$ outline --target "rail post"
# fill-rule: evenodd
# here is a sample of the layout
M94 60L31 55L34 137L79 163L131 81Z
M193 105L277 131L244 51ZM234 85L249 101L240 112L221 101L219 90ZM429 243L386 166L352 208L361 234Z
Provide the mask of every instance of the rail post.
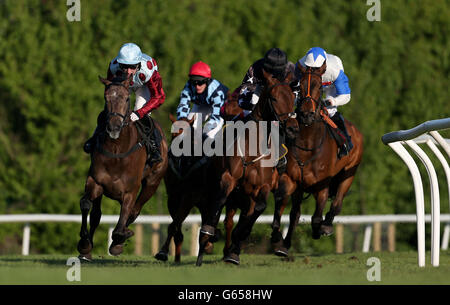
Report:
M414 160L403 145L409 146L423 163L427 171L430 183L431 195L431 225L432 229L431 236L431 264L436 267L439 266L440 213L440 206L439 187L436 173L433 164L426 154L416 143L426 143L437 157L443 166L445 171L450 191L450 171L448 168L448 163L438 149L430 139L430 135L444 149L450 158L450 146L445 139L444 140L436 130L446 129L450 128L450 118L436 120L428 121L408 130L404 130L387 133L382 138L383 143L390 146L401 158L405 163L410 171L413 179L416 201L418 252L418 263L420 267L425 267L425 243L424 198L422 180L417 166ZM425 140L422 139L424 134Z

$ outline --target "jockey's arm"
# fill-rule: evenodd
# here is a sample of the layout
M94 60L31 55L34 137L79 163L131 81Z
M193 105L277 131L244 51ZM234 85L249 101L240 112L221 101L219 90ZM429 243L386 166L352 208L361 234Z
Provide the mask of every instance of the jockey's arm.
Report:
M161 76L157 70L155 70L152 75L149 81L144 84L149 90L151 98L144 104L144 106L136 111L141 119L147 114L157 108L164 103L166 95L165 94L163 88Z
M335 89L336 91L336 95L334 96L330 96L326 97L327 102L332 106L341 106L346 104L350 101L351 95L351 91L349 85L348 77L346 75L343 70L340 70L338 76L334 82Z
M220 115L220 110L224 103L226 98L226 92L225 92L221 90L217 90L213 95L211 99L212 101L212 111L210 117L206 123L204 127L207 136L213 139L219 127L220 129L223 124L223 120Z
M185 86L181 93L180 102L177 108L177 120L187 117L190 112L190 106L191 96L189 90L189 85L187 82Z

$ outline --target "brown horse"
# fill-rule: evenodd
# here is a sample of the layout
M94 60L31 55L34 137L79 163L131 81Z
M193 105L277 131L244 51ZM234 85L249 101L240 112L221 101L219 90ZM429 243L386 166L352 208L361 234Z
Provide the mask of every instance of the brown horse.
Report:
M108 251L113 255L120 255L123 250L123 243L134 234L128 227L138 216L143 206L155 192L167 169L167 153L168 149L161 126L155 121L154 125L162 136L162 141L160 145L161 161L152 165L146 164L147 156L145 147L140 140L141 136L138 131L135 123L130 120L130 114L129 91L130 79L119 81L115 80L111 81L99 77L101 82L105 85L105 108L107 120L106 130L101 139L97 138L97 145L91 156L91 164L85 186L85 193L79 202L82 214L82 222L78 247L81 258L90 260L93 243L94 232L99 224L101 216L101 201L103 195L118 201L121 205L120 217L112 235L113 241ZM87 218L91 207L90 220L90 229L88 233ZM139 188L141 191L138 197Z
M202 265L203 254L205 247L211 236L213 236L222 210L229 196L237 188L244 199L236 205L241 209L239 220L231 235L231 244L224 257L224 261L236 264L240 263L239 257L241 244L249 235L256 220L266 208L267 197L271 190L275 188L279 173L274 168L277 160L270 166L262 166L261 162L266 161L272 157L273 149L279 149L273 145L271 155L264 155L265 152L261 151L260 146L268 143L257 142L257 156L253 155L249 152L255 147L250 147L249 131L245 129L245 143L243 153L237 149L239 145L235 145L232 156L215 157L216 169L220 169L220 186L213 204L209 206L209 215L206 224L202 226L199 239L199 252L197 260L197 266ZM265 84L262 94L250 117L254 122L269 121L279 121L280 130L284 130L286 121L293 115L294 101L294 95L290 87L290 83L292 79L292 73L288 74L285 80L281 81L274 78L264 71ZM252 135L259 139L259 134L265 130L255 123L257 135ZM226 127L225 132L229 132ZM234 105L225 105L230 107Z
M281 175L276 196L276 204L273 224L272 241L277 255L286 256L291 245L291 238L300 216L300 207L304 192L312 194L316 201L316 208L312 218L312 237L317 240L322 235L329 235L333 233L333 227L332 223L335 216L340 213L344 197L352 184L357 169L362 159L363 149L363 136L353 124L346 120L345 124L355 146L349 154L339 159L337 155L338 148L329 131L326 109L321 99L322 89L322 75L325 71L325 67L316 69L310 68L302 68L302 77L300 81L301 93L300 103L297 107L297 117L300 127L300 131L297 135L294 142L289 147L287 170ZM288 232L284 241L279 230L281 215L291 195L292 195L292 206L290 214L290 222ZM323 221L322 216L327 200L334 197L329 211Z
M172 222L168 227L168 234L166 240L161 249L155 256L156 259L167 262L170 242L173 237L175 245L175 262L180 262L181 254L181 248L183 240L182 224L194 206L198 208L203 219L206 212L206 207L214 198L214 188L219 184L214 179L210 164L210 159L206 156L195 156L193 153L194 141L192 125L195 119L195 115L192 119L182 118L177 121L173 115L168 115L173 124L172 137L172 142L176 138L182 135L187 128L191 131L190 136L191 150L189 155L176 156L169 150L169 166L164 179L167 191L169 212L172 218ZM213 244L209 243L206 247L206 252L209 253L213 250ZM184 127L180 125L184 123Z

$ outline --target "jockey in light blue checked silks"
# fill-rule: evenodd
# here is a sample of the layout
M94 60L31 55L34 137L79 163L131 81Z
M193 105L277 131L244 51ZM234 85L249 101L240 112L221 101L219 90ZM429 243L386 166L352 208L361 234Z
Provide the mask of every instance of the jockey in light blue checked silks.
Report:
M353 146L351 139L347 131L342 114L337 111L337 107L347 104L350 100L351 92L349 85L348 78L344 71L343 65L341 59L335 55L326 53L325 50L319 47L313 47L308 51L304 57L298 60L297 65L301 65L304 67L319 68L326 64L326 70L322 76L322 85L324 97L323 98L325 102L329 116L344 134L347 139L347 144L345 144L340 148L339 157L346 156ZM298 67L296 67L296 73L302 73L298 71Z
M186 118L191 119L197 113L193 126L194 130L201 128L203 123L207 121L203 128L203 134L212 139L213 139L218 131L222 128L224 121L220 114L220 109L227 98L228 88L216 79L211 78L211 68L205 63L200 61L192 65L189 74L189 79L181 93L180 103L177 109L177 119ZM192 110L190 106L191 101L193 104Z

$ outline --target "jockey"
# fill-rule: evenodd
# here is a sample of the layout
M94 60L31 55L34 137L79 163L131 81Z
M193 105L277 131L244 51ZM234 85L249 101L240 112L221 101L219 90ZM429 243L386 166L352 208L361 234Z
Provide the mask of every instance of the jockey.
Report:
M163 90L161 77L158 71L158 67L155 59L141 52L141 49L135 43L126 43L120 49L118 54L109 64L107 75L107 80L112 80L116 77L126 78L132 76L132 80L130 84L130 90L134 91L136 98L133 111L130 116L131 121L136 121L142 119L147 115L150 115L153 110L163 104L166 96ZM90 153L95 144L94 140L97 134L104 129L105 121L105 109L98 117L98 125L94 132L94 135L85 143L84 147L85 153ZM151 138L149 145L151 157L151 162L157 162L161 160L160 152L153 138Z
M345 126L343 115L337 111L337 107L347 104L350 100L350 95L351 91L349 85L347 76L344 72L343 64L340 58L335 55L326 53L325 50L319 47L313 47L308 51L304 57L298 60L297 65L301 65L304 67L310 67L316 69L325 65L326 69L322 77L322 85L325 103L329 116L338 127L344 134L347 140L340 148L338 157L341 158L343 156L347 155L353 146L351 139ZM300 73L296 66L296 76Z
M287 59L287 54L282 50L278 48L271 48L266 52L264 57L253 63L249 68L240 86L235 90L233 94L238 94L238 102L240 107L244 109L242 115L244 117L251 113L255 106L258 102L264 85L264 79L263 70L269 73L280 81L284 80L289 72L294 72L295 68L295 65ZM280 173L284 172L287 161L285 156L277 162L277 168ZM284 134L280 129L280 142L281 148L285 143ZM293 86L296 84L293 81L291 88L297 97L298 92L298 88Z
M286 77L287 73L294 71L294 65L292 62L288 62L286 53L278 48L272 48L266 52L265 56L252 64L249 68L240 86L234 92L239 94L238 102L240 107L244 109L245 116L246 115L251 112L258 101L264 84L263 69L267 72L272 74L276 78L281 81Z
M193 126L194 130L201 128L204 122L207 121L203 128L203 134L212 139L213 139L218 131L222 128L224 121L220 114L220 110L227 97L228 88L216 79L211 78L211 70L207 63L200 61L192 65L188 75L189 79L185 85L181 93L180 102L177 109L177 119L186 118L191 119L197 113ZM192 109L190 107L190 102L194 103Z

